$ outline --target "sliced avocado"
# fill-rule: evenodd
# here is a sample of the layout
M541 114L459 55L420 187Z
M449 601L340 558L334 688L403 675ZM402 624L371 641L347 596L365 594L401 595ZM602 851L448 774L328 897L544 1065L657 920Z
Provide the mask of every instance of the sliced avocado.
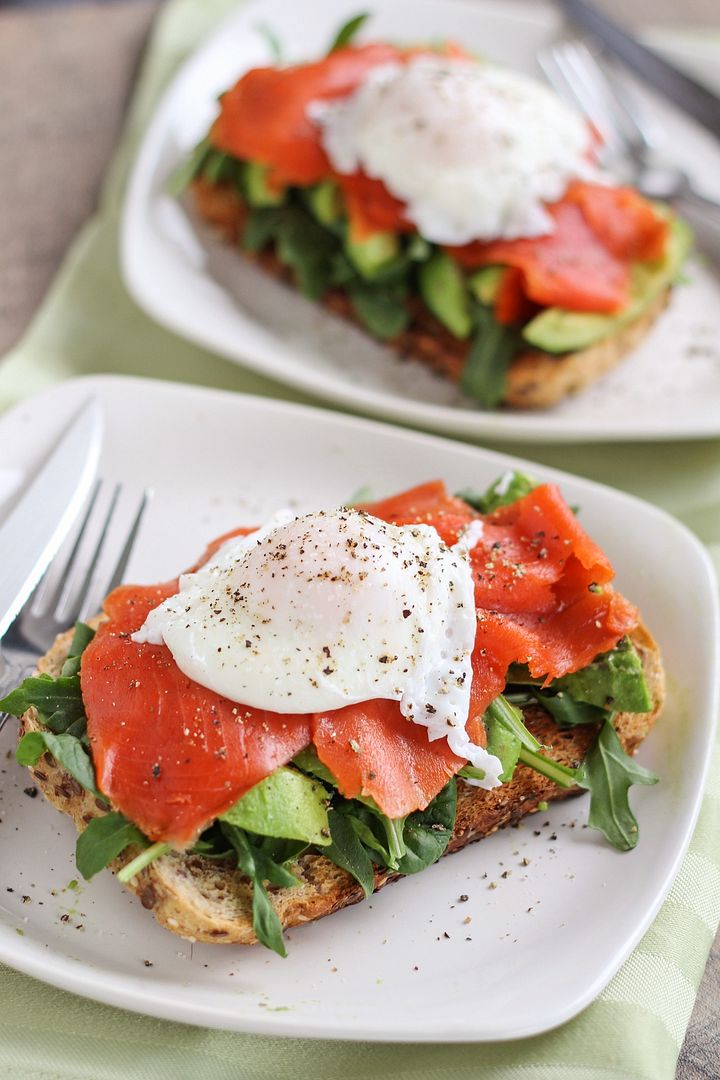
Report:
M331 178L305 189L305 199L308 207L318 222L327 227L332 227L340 220L343 210L343 203L340 191L336 183Z
M345 242L345 250L348 257L354 266L364 278L371 279L399 256L401 251L399 237L393 232L377 232L360 241L354 241L348 238Z
M407 259L417 262L422 262L426 260L430 257L432 250L431 245L422 237L417 233L413 233L407 243L406 252Z
M505 270L504 266L485 266L471 275L468 281L470 289L481 303L488 306L493 306Z
M243 174L243 190L249 204L254 207L266 207L282 205L287 199L287 193L284 189L278 190L271 187L268 182L268 170L266 166L255 162L246 162Z
M456 338L464 339L469 336L473 324L469 296L464 275L458 263L443 251L438 250L425 262L419 268L418 277L421 294L428 308Z
M570 311L555 307L546 309L536 316L523 328L522 336L530 344L546 352L561 353L581 350L613 334L639 317L676 277L687 255L692 242L692 233L688 226L676 216L669 219L670 226L666 254L656 262L639 262L632 265L630 302L627 307L617 314L596 314Z
M235 826L263 836L296 839L322 846L330 843L327 810L328 793L324 786L318 781L292 768L282 766L249 790L240 800L225 813L220 818Z
M565 692L576 701L615 711L645 712L652 711L653 703L643 669L642 662L634 646L628 639L624 639L615 649L601 656L581 670L553 681L551 688Z

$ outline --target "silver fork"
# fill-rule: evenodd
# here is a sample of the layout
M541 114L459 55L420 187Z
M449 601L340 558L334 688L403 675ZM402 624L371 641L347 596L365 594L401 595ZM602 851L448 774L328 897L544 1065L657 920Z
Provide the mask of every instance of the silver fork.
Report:
M540 51L538 61L547 79L558 93L580 108L595 127L603 141L599 156L601 163L614 170L647 197L671 202L698 229L698 242L720 253L720 203L698 192L688 174L679 166L661 156L662 132L658 124L647 117L626 88L621 89L616 80L612 80L591 50L579 40L558 43Z
M97 481L73 531L0 643L0 699L34 670L39 657L49 649L57 635L72 626L79 619L85 619L95 613L103 597L121 582L148 503L150 492L145 489L136 503L133 499L129 526L118 521L118 508L122 493L121 484L109 485ZM7 720L7 714L0 713L0 731ZM111 559L110 566L104 567L109 550Z

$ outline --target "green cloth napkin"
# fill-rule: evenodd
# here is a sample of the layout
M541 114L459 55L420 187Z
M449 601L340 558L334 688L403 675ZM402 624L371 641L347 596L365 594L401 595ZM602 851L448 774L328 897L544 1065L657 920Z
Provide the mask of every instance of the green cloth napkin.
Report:
M0 1076L41 1080L227 1080L426 1080L483 1078L490 1080L668 1080L674 1076L676 1061L720 915L720 761L716 752L697 830L672 891L651 929L597 1001L571 1022L548 1034L519 1042L484 1045L389 1045L281 1039L223 1033L140 1017L59 991L0 965ZM120 149L106 182L98 215L83 229L27 335L0 367L0 409L61 379L88 373L115 372L184 381L295 400L306 400L296 393L201 350L157 326L135 306L123 288L118 271L117 224L124 183L138 140L161 90L178 65L232 5L230 0L171 0L157 21ZM519 445L509 449L525 456L624 488L670 510L702 538L720 567L720 442L564 447Z

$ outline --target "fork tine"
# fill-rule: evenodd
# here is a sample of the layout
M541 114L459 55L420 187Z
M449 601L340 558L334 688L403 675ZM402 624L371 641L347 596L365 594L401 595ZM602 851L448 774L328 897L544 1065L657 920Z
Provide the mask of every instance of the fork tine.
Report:
M582 41L576 41L569 44L567 52L568 64L579 82L588 85L602 107L606 109L616 128L627 144L638 154L649 151L653 143L640 120L636 109L632 109L628 102L626 90L619 92L616 85L617 75L612 79L591 50Z
M98 537L88 563L81 569L83 574L82 581L78 589L77 582L77 574L72 572L67 579L59 602L54 612L54 617L59 621L70 623L76 621L80 616L80 612L86 602L100 557L105 544L121 491L121 484L116 484L113 491L108 508L105 513ZM74 594L74 602L71 601Z
M546 77L558 94L568 100L584 113L596 129L608 151L614 156L620 155L626 152L626 147L614 124L610 122L607 110L601 107L600 101L585 78L580 76L568 50L569 43L563 43L541 51L538 56L538 61Z
M121 484L115 486L108 506L101 516L99 534L93 529L92 518L98 518L97 507L101 485L99 481L90 498L68 557L61 556L62 567L61 576L62 592L54 610L37 603L38 610L33 612L29 600L11 628L20 631L14 635L5 635L0 650L0 681L10 674L16 682L31 672L34 662L50 645L57 634L79 618L85 618L99 607L102 596L114 589L122 580L152 494L149 489L144 490L126 531L118 536L118 528L112 528L121 494ZM103 571L97 572L109 544L111 531L115 534L113 541L121 547L111 569L103 578ZM82 561L81 548L95 543L88 560ZM54 572L50 592L57 598ZM0 713L0 733L8 718ZM82 582L78 590L74 580L82 576ZM48 571L57 569L57 558ZM63 581L65 573L70 576Z
M109 593L121 583L130 557L135 544L140 527L152 493L147 488L143 493L137 510L127 535L125 542L107 583L100 591L104 595ZM97 603L90 590L88 581L88 588L85 595L82 599L78 617L83 620L94 613Z
M605 79L618 107L624 114L628 123L632 125L633 130L646 151L654 151L663 145L664 128L653 112L645 107L639 96L637 85L617 75L611 80L602 61L608 62L606 57L597 58L591 51L587 50L589 56L596 69Z

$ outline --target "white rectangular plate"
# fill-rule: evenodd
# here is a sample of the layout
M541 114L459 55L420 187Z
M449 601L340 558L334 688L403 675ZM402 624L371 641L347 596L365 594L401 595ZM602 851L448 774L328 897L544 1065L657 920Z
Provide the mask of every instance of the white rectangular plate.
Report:
M547 411L486 412L461 395L454 385L415 361L405 360L248 263L238 251L221 244L163 189L169 174L207 130L217 110L217 95L250 67L271 62L267 44L257 25L272 27L290 59L317 57L345 18L358 12L357 0L305 0L292 4L279 0L242 4L186 63L168 89L147 132L128 188L122 227L122 269L127 286L139 305L168 328L231 360L321 398L365 412L456 435L544 441L695 438L720 432L720 281L708 264L694 260L689 268L690 283L675 289L670 306L638 349L597 385ZM364 36L411 42L450 37L482 55L537 75L536 52L559 35L558 17L542 5L505 4L486 0L374 0ZM710 137L659 100L652 105L666 129L669 156L678 159L720 198L720 149ZM717 68L717 44L672 44L672 57L705 75Z
M6 501L34 468L79 401L96 394L106 418L100 475L122 480L130 492L149 483L156 490L126 577L145 582L164 580L192 562L207 540L235 525L255 523L284 504L306 509L339 505L367 483L379 497L439 475L454 489L486 486L507 468L520 465L542 479L558 480L571 503L580 505L583 524L615 561L619 586L638 604L661 646L670 677L666 712L638 758L662 777L660 785L632 791L642 836L635 852L619 855L583 824L588 800L570 800L444 860L416 877L399 882L367 902L289 933L287 961L261 948L191 945L167 932L106 872L74 889L74 826L41 799L24 794L32 779L10 759L16 727L11 721L0 737L3 770L0 786L0 960L48 982L112 1004L189 1023L274 1034L392 1040L491 1040L524 1036L558 1025L590 1002L614 973L650 923L671 883L696 821L716 710L717 612L713 577L705 551L689 532L664 513L625 494L491 452L330 413L249 397L130 379L95 377L66 383L21 405L0 421L0 497Z

